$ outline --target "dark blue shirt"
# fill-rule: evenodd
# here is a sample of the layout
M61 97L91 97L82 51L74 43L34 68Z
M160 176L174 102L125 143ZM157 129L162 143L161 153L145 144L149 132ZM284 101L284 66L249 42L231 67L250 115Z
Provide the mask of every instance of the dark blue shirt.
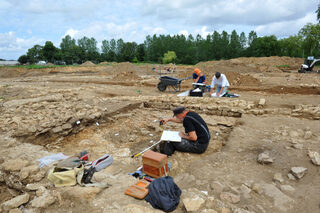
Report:
M197 80L199 81L195 83L201 83L205 82L206 78L204 74L203 76L202 76ZM198 75L194 73L193 74L193 79L199 78L198 77Z

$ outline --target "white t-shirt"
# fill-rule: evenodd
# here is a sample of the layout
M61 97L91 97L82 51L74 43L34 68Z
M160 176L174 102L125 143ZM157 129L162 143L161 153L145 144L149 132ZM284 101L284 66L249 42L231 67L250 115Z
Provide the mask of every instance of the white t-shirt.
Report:
M230 86L228 81L225 75L223 74L222 73L220 77L218 80L214 74L214 77L212 79L211 88L215 88L214 87L216 83L218 86L224 87L228 87Z

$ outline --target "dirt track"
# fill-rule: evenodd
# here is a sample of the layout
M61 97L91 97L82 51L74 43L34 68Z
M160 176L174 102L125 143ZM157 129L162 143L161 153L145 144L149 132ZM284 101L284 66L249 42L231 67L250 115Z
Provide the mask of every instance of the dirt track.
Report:
M20 208L25 212L54 212L81 211L84 207L92 212L151 212L155 210L147 203L124 195L125 189L137 180L127 174L140 166L140 159L131 159L130 156L148 146L159 139L163 129L182 130L181 126L171 124L159 128L158 119L172 115L172 109L176 106L182 105L201 114L209 126L212 137L208 150L203 154L176 153L168 160L173 164L170 173L183 192L180 204L175 212L186 212L186 201L195 197L200 204L196 212L290 212L320 212L319 192L320 188L320 167L312 164L307 154L308 150L320 152L320 74L299 74L296 69L303 60L297 59L273 57L274 58L242 58L225 61L201 63L197 65L204 71L210 83L213 74L217 71L225 73L231 85L230 92L237 93L242 97L236 99L226 98L221 99L188 97L179 97L167 91L163 93L157 90L158 76L151 68L157 65L145 65L135 66L129 63L108 65L54 68L35 70L0 68L0 134L0 161L1 165L0 178L1 204L22 193L28 193L31 200ZM36 159L54 153L62 152L69 156L84 150L89 151L92 160L106 153L113 154L115 161L111 166L95 175L95 180L109 182L112 186L104 190L77 187L52 188L45 177L45 172L50 168L29 170L41 175L36 176L31 172L23 179L22 168L14 170L3 166L12 159L22 159L30 167L37 164ZM32 200L40 197L40 193L27 189L26 184L39 183L47 190L46 199L50 194L54 202L41 207L35 205ZM291 180L287 177L291 167L307 167L307 172L303 178L298 180ZM182 78L192 75L192 66L177 66L177 70L170 75ZM258 154L267 150L274 161L270 166L257 163ZM228 192L240 197L240 202L234 202L220 194ZM182 81L182 90L190 89L191 80ZM283 180L281 182L273 180L275 173L281 173ZM284 70L280 70L281 65L291 65ZM260 99L265 99L265 104L259 104ZM286 189L285 185L291 185L290 191Z

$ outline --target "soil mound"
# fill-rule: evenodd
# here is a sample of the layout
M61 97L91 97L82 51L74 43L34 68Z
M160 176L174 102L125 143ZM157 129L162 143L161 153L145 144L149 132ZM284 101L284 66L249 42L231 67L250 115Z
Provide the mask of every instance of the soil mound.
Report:
M305 59L301 58L293 58L285 56L281 57L277 56L274 56L270 57L243 57L234 59L214 61L200 62L194 66L199 67L220 66L229 67L233 67L237 66L246 67L252 69L252 68L257 71L260 72L278 72L282 70L289 69L298 69Z
M79 66L95 66L95 64L90 61L87 61L83 63Z
M122 80L120 79L134 80L138 80L141 78L136 74L135 67L135 66L129 62L124 62L117 64L114 69L115 71L113 79Z
M231 87L234 86L257 86L261 85L261 82L259 80L248 74L240 74L236 72L226 72L225 74L229 82Z
M97 65L106 65L110 63L108 62L102 62Z

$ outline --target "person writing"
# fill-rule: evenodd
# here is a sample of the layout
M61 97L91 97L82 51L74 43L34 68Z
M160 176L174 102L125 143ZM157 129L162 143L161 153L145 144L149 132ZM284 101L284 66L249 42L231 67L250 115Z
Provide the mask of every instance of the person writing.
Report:
M216 72L213 78L212 79L211 87L210 96L215 97L221 97L226 94L227 90L230 85L225 75L220 73L221 72ZM217 86L215 90L215 93L213 93L213 90L215 86L216 84Z
M198 113L192 111L188 111L182 106L173 109L174 118L162 119L159 124L163 125L167 123L167 122L182 123L185 129L185 132L180 132L179 134L181 138L181 142L174 142L164 143L164 146L161 152L167 155L172 155L175 150L183 152L197 153L201 153L205 152L208 146L210 139L210 133L208 128L205 122L202 118Z
M206 78L204 74L200 69L196 68L195 67L193 75L193 79L194 83L201 83L205 84L207 83Z

